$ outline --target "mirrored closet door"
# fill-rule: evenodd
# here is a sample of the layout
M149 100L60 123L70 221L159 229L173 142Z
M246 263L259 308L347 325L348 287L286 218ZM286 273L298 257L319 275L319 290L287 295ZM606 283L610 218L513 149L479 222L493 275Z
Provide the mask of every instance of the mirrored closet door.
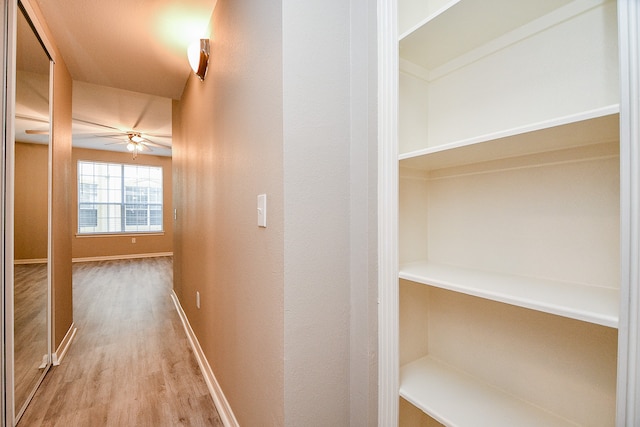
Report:
M30 21L23 7L19 4L17 12L15 131L14 144L13 203L8 199L8 215L13 210L13 254L14 262L13 305L14 335L13 356L15 424L16 424L51 364L49 314L50 301L49 246L50 152L49 148L50 112L49 101L50 59Z

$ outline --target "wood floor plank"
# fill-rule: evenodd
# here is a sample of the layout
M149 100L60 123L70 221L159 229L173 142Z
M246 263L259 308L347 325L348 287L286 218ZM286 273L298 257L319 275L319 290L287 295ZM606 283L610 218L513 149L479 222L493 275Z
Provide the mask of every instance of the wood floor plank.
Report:
M138 260L106 261L74 264L74 317L78 333L62 364L50 371L19 423L20 427L41 426L223 426L221 422L189 344L170 296L172 281L170 256Z

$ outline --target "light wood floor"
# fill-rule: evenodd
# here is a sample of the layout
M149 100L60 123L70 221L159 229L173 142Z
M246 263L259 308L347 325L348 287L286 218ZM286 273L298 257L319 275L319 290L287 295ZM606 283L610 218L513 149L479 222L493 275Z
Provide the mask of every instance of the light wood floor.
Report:
M21 409L45 371L40 368L47 353L48 341L47 310L47 263L43 264L18 264L14 266L14 352L15 362L14 367L16 412Z
M172 278L171 257L148 259L84 263L74 264L74 318L78 331L75 340L60 366L52 368L19 423L20 427L41 426L222 426L170 296Z

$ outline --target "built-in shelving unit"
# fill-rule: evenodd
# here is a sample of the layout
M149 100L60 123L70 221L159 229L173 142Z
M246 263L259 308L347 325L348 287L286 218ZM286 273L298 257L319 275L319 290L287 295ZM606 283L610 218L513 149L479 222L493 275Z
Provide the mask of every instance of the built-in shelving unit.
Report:
M617 8L614 0L463 0L441 1L398 0L399 32L399 184L400 397L423 412L429 423L400 415L405 427L442 424L448 426L614 426L615 420L617 347L620 301L620 122L617 39Z
M570 116L576 116L619 103L616 67L611 67L617 63L617 35L609 30L616 17L615 3L603 6L599 0L557 1L539 2L541 6L498 0L485 2L459 0L399 40L400 58L399 146L402 154L422 149L530 126ZM495 29L505 26L512 29L495 38ZM520 26L528 10L532 9L529 23ZM466 10L469 5L470 10L463 20L457 16ZM492 20L482 20L488 13ZM446 55L452 52L457 54L452 58ZM551 7L557 7L542 16Z

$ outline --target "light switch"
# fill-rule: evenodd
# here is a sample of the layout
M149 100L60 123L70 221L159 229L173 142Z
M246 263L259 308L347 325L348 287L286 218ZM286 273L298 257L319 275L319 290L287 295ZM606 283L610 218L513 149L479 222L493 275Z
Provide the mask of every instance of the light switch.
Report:
M257 196L257 204L258 226L266 228L267 208L267 198L266 194L261 194Z

